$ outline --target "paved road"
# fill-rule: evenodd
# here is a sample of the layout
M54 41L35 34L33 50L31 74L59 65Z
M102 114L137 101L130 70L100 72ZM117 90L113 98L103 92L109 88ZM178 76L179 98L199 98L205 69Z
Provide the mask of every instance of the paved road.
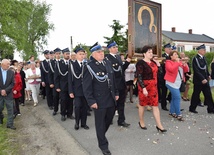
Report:
M137 99L135 97L135 103L131 103L127 102L125 110L126 116L126 122L131 123L131 126L128 128L118 127L116 122L117 120L117 116L115 116L113 123L107 133L107 137L109 141L109 148L113 155L169 155L173 154L186 155L214 155L214 114L206 114L206 107L198 107L197 110L200 114L193 114L188 112L189 102L182 102L180 107L184 109L183 114L185 118L185 122L180 122L173 118L169 117L168 112L160 110L161 114L161 118L163 125L168 131L166 134L158 133L155 127L155 121L151 111L145 111L145 120L148 130L142 130L138 125L138 111L136 107ZM75 121L70 119L65 121L66 122L61 122L59 114L53 116L55 120L69 132L73 137L89 154L94 155L100 155L102 154L100 150L97 145L97 141L95 133L94 115L88 117L87 125L91 128L89 130L79 129L78 131L74 130L74 125ZM42 105L52 116L52 112L48 108L44 100Z

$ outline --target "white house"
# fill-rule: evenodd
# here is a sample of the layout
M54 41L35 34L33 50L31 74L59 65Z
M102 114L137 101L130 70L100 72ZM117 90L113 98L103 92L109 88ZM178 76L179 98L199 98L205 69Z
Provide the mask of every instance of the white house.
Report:
M207 53L208 52L214 52L214 39L204 34L200 35L201 34L194 34L192 33L192 29L189 29L189 32L187 33L176 32L176 28L174 27L173 26L172 31L162 31L162 42L174 44L179 52L183 51L187 51L196 50L196 47L200 46L201 44L205 44Z

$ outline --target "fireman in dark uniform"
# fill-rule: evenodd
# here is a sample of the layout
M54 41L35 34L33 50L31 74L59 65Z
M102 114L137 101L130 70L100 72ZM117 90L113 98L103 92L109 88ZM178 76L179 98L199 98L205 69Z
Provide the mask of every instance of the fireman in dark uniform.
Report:
M42 87L45 87L46 96L47 102L47 104L50 110L53 110L53 95L52 91L53 92L51 87L50 86L48 77L49 71L49 61L50 63L49 54L50 52L47 50L44 51L45 60L42 61L41 64L40 68L41 72Z
M60 61L61 51L61 49L60 48L56 48L54 51L54 56L55 58L51 60L50 61L49 73L48 75L50 87L53 88L53 104L54 108L53 115L56 115L59 109L59 92L56 91L54 82L54 77L56 66L56 62Z
M111 41L107 46L108 50L109 48L109 54L105 57L107 57L109 61L111 61L114 72L115 73L116 85L119 92L119 98L117 102L117 106L116 109L118 112L118 120L117 122L119 126L127 127L131 124L126 123L125 120L125 112L124 107L125 109L126 91L126 86L125 77L124 73L130 63L131 59L129 58L128 57L124 63L123 63L121 59L120 55L118 55L118 47L115 41Z
M83 78L83 88L84 94L88 103L90 107L94 109L96 131L98 142L99 147L104 155L111 155L111 151L110 153L108 146L108 141L105 135L112 121L115 111L116 105L116 101L119 97L116 88L114 74L111 64L107 59L104 59L104 51L103 51L101 46L97 43L90 48L90 50L92 53L91 59L87 64L84 71Z
M62 50L63 55L63 59L62 59L56 63L56 68L54 76L54 82L56 91L60 93L60 97L61 113L61 121L65 121L66 120L66 116L67 114L67 118L74 119L73 115L72 117L73 111L73 99L70 98L68 90L68 72L70 60L70 52L68 48L66 48Z
M87 102L84 96L83 91L82 85L83 71L85 65L83 62L85 55L86 54L84 49L82 48L78 48L74 51L76 54L76 60L72 61L71 62L68 72L68 85L69 93L70 97L74 99L74 103L75 121L76 122L74 128L76 130L80 129L79 128L79 124L81 120L81 127L87 130L90 128L86 125L87 117L87 113L88 107Z
M208 70L208 66L206 60L204 56L206 52L206 48L204 44L198 47L197 46L198 54L193 58L192 62L193 72L193 84L194 84L190 107L189 106L189 111L193 113L198 113L196 110L198 103L200 103L200 94L202 90L205 99L204 102L205 103L207 104L207 112L211 114L214 114L214 107L212 95L211 90L209 84L209 80L211 79L210 74Z

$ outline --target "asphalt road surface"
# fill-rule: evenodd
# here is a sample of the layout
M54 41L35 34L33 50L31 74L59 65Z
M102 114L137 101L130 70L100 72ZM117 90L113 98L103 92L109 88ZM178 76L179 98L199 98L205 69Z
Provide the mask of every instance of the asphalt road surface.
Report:
M176 119L169 116L167 111L160 110L162 123L167 132L163 134L158 132L155 127L156 126L152 111L145 111L145 122L148 129L147 130L143 130L139 127L138 110L136 107L138 100L135 96L134 103L126 102L125 109L126 122L131 124L130 128L125 128L117 126L117 116L114 117L113 123L110 127L107 133L107 138L109 142L109 148L112 154L113 155L170 155L174 154L185 155L214 155L214 114L208 114L205 107L197 107L198 114L189 113L188 108L190 103L182 101L181 108L184 109L183 114L185 121L181 122ZM60 121L61 117L59 113L55 116L51 116L55 119L56 123L58 123L78 142L83 149L87 151L91 155L101 155L102 153L98 147L96 135L95 131L94 116L93 112L91 112L92 116L88 116L87 124L90 128L89 130L85 130L82 128L76 131L74 128L75 120L68 119L64 122ZM48 109L45 99L39 106L43 106L47 110L50 115L52 115L52 111ZM169 107L169 103L167 106Z

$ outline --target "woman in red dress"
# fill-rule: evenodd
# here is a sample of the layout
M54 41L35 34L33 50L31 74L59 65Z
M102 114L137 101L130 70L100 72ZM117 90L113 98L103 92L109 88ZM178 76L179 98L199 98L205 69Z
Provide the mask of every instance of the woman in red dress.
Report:
M153 113L156 123L156 128L157 130L162 132L166 132L167 130L163 128L163 127L160 120L160 113L158 105L158 98L157 79L157 75L158 71L161 71L160 64L157 60L153 60L153 54L152 47L150 46L144 46L141 51L141 54L142 52L144 57L143 59L138 61L136 65L136 73L138 80L138 88L139 106L138 110L139 114L139 118L140 120L139 125L142 129L146 130L148 128L145 126L144 117L144 110L145 106L152 106Z
M16 117L16 115L20 115L21 114L20 111L19 104L19 100L22 95L21 92L22 86L22 82L20 74L16 72L16 68L13 67L15 66L11 66L10 69L14 71L15 75L14 76L14 85L13 90L14 106L14 117Z

